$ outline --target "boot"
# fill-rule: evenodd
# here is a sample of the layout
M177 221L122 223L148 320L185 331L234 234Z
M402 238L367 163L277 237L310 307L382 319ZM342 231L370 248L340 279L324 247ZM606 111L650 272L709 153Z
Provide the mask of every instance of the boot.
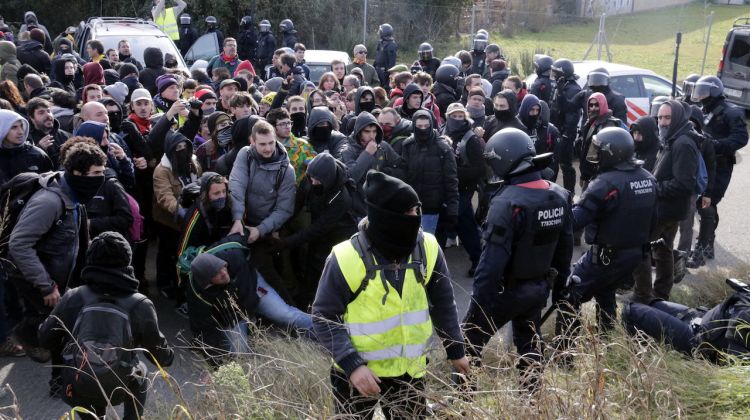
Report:
M705 258L713 260L715 255L714 250L714 245L713 241L710 241L709 243L705 245L704 254Z
M697 242L686 264L686 268L695 269L705 265L706 251L706 245Z

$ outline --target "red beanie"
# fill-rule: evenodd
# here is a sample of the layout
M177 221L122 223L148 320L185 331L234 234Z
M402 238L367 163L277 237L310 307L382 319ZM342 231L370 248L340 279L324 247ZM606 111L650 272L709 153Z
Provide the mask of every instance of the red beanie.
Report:
M244 60L242 61L241 61L237 68L234 72L233 77L236 77L239 73L241 71L250 71L253 75L257 75L252 64L248 60Z
M194 95L196 99L203 101L207 99L218 99L216 95L212 90L208 89L202 89L197 91Z

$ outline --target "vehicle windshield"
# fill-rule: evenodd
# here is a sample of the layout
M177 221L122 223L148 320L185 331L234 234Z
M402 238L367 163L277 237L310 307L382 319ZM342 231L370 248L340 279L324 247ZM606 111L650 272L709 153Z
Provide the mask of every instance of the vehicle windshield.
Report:
M145 66L143 58L144 50L148 47L154 47L158 48L164 53L170 53L176 57L181 67L186 67L182 58L178 51L168 37L164 36L145 35L141 36L109 36L106 35L97 37L103 44L105 51L110 48L116 49L120 40L125 39L129 41L131 48L131 55ZM88 57L84 57L86 60Z
M317 84L320 79L324 73L332 71L332 66L329 64L311 64L307 63L310 70L310 81L311 81Z

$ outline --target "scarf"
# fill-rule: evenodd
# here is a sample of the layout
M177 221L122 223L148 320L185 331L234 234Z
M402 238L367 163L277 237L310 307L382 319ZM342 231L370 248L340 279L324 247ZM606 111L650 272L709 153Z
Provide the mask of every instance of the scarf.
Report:
M238 56L236 55L232 57L227 56L223 53L222 52L221 57L222 61L228 64L233 64L237 62Z
M146 118L142 118L138 117L135 113L131 113L128 118L135 124L139 132L143 135L149 134L151 124L150 119Z

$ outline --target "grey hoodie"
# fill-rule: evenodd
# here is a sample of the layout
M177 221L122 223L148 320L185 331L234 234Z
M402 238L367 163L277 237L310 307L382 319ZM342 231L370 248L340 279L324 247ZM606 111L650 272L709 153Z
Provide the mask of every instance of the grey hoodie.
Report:
M28 121L24 117L17 113L12 111L6 110L0 110L0 143L1 145L13 125L18 121L22 121L23 126L24 130L24 139L27 139L29 134L29 125ZM18 147L23 146L23 142L21 145L17 146ZM3 144L2 147L6 147Z
M274 157L266 162L257 152L254 145L244 147L239 151L229 178L229 189L231 193L233 202L232 215L234 220L244 220L247 224L258 228L262 237L278 230L293 214L296 194L295 173L283 146L277 142Z

